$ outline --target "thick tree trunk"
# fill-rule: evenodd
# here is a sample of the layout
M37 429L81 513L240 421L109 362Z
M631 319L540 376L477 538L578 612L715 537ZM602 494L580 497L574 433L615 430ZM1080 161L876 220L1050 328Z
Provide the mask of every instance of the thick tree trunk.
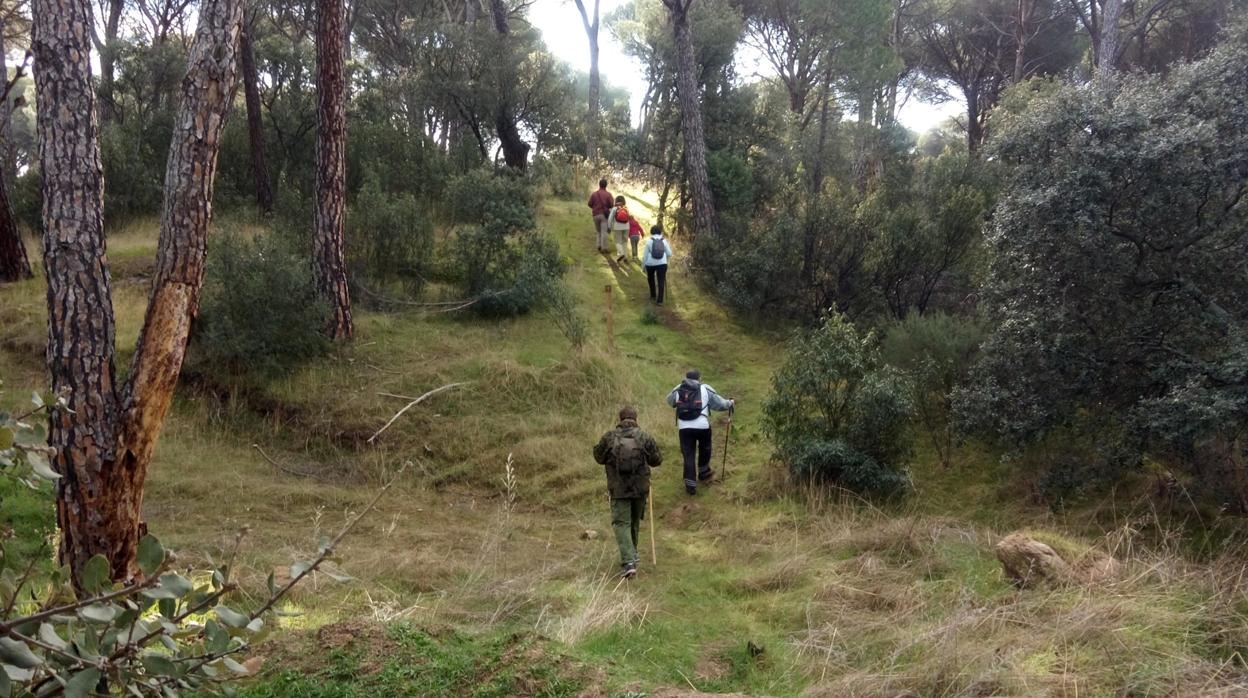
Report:
M333 339L350 339L353 335L353 324L344 250L346 102L346 90L342 35L344 20L343 0L317 0L317 31L316 35L318 124L316 147L316 203L313 238L315 279L318 290L329 304L331 312L326 333Z
M501 35L505 35L509 33L509 26L506 6L503 0L490 0L491 8L491 12L496 31Z
M195 38L190 52L167 162L159 244L151 296L126 384L122 440L141 502L143 480L161 427L170 406L187 347L191 324L198 314L219 149L225 122L234 97L237 79L243 0L201 0Z
M258 76L255 61L251 22L244 22L240 42L240 59L245 97L251 166L255 185L256 200L261 211L267 214L273 211L274 197L266 160L260 95L258 85Z
M1116 70L1117 62L1120 53L1121 37L1120 25L1123 8L1123 0L1104 0L1102 7L1099 46L1096 54L1097 58L1096 73L1100 76L1112 76Z
M3 150L3 165L0 169L0 283L20 280L32 277L32 271L8 195L7 186L12 179L13 168L9 166L13 149L11 134L11 111L12 97L6 92L4 96L4 103L0 108L0 146ZM5 60L5 48L3 40L4 22L0 17L0 76L7 80L7 68Z
M89 44L91 13L89 0L33 0L32 44L36 65L38 147L43 190L44 258L47 286L49 332L46 356L54 390L66 394L69 410L56 410L50 420L49 444L55 450L54 467L62 476L57 485L57 515L63 538L59 547L60 562L77 571L97 551L120 563L119 577L129 576L128 560L137 521L127 515L117 518L118 499L128 499L129 478L115 463L121 409L114 364L114 326L102 220L103 182Z
M979 112L979 97L977 91L972 89L965 92L967 107L967 140L968 152L973 156L977 154L983 141L984 135Z
M1026 78L1026 54L1029 38L1028 29L1034 7L1034 0L1017 0L1014 33L1015 50L1014 63L1012 74L1012 82L1017 83Z
M199 8L200 24L192 49L166 175L166 197L153 293L126 389L118 390L115 371L115 332L103 231L103 182L89 44L91 13L89 0L34 0L32 45L37 63L39 157L43 183L44 261L48 283L49 329L47 360L54 389L67 395L69 410L53 411L49 439L58 473L57 512L61 535L59 560L71 568L76 582L84 564L97 553L109 559L115 580L131 580L138 574L135 562L137 544L145 530L141 515L144 478L181 366L191 321L197 306L219 137L233 92L235 50L242 0L205 0Z
M713 236L716 231L714 202L710 191L703 120L692 34L688 21L688 9L693 0L663 0L669 10L677 51L677 90L682 112L681 127L685 148L685 167L693 200L693 222L695 236Z
M507 167L523 172L527 167L530 146L522 138L513 112L510 85L500 85L499 101L495 111L495 128ZM491 0L491 11L496 32L506 41L509 34L509 25L506 7L503 0ZM510 60L505 55L495 59ZM511 45L506 46L508 53L512 50Z

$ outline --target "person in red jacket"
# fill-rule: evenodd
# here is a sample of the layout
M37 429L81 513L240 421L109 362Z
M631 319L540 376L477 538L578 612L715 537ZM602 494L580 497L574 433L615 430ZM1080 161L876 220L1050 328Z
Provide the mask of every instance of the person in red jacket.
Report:
M597 243L598 252L608 252L609 231L607 217L610 210L614 204L614 199L607 189L607 180L605 178L599 180L599 189L589 197L588 206L592 213Z
M638 250L640 240L643 235L643 229L641 224L635 217L631 217L628 235L631 245L632 260L639 261Z

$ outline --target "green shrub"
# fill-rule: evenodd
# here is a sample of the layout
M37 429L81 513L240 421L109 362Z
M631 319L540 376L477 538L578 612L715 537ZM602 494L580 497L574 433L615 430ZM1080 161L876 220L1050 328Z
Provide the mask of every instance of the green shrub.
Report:
M773 392L764 405L764 427L776 445L776 454L799 477L836 483L859 492L889 494L905 490L908 481L903 462L912 449L907 427L912 410L911 388L904 374L883 362L873 334L861 335L842 315L831 315L814 331L800 332L790 341L784 362L773 377Z
M502 317L522 315L544 306L550 299L564 271L564 266L556 241L537 233L503 235L488 227L473 227L461 232L456 238L452 254L455 265L463 280L467 297L477 300L473 307L478 315L489 317Z
M297 362L326 354L330 345L323 332L327 311L315 290L310 268L306 258L294 253L276 237L265 237L249 240L239 234L227 233L218 238L208 258L200 320L194 340L191 358L208 369L237 374L252 371L286 370Z
M938 313L924 315L912 314L887 329L881 348L886 363L903 371L909 376L915 388L915 405L918 418L930 436L943 465L949 467L953 441L951 397L954 389L964 381L986 334L984 328L974 320Z
M428 216L410 194L394 195L383 191L377 176L370 174L348 210L346 241L347 261L354 280L362 280L379 288L399 284L407 295L416 296L422 291L433 252L433 228Z
M588 339L589 329L589 324L579 307L574 294L565 284L560 281L553 284L546 305L550 313L552 320L564 335L574 350L580 350Z
M716 151L709 154L707 163L709 183L717 209L721 214L734 215L745 215L753 209L755 195L753 173L745 157L728 151Z
M537 203L535 189L521 176L509 173L497 173L490 170L478 169L454 178L448 183L445 198L446 214L450 222L454 224L481 226L502 234L511 234L534 230Z

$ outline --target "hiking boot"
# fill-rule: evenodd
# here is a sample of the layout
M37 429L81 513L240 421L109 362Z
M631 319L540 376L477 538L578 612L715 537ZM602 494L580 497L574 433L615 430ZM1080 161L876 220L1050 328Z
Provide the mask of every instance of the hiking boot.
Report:
M691 485L686 485L685 489L688 495L693 496L697 494L696 486Z
M631 579L635 577L637 573L636 563L627 563L622 566L622 570L621 577L625 579Z
M704 482L709 482L714 478L715 474L714 470L709 470L704 474L700 474L698 477L699 481Z
M624 255L621 255L616 258L617 263L623 263L627 260L626 259Z

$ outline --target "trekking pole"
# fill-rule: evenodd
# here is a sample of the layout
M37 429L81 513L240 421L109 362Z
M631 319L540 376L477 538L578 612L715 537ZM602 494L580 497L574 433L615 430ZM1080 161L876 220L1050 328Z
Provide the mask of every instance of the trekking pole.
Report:
M721 468L721 479L726 481L727 475L727 471L726 466L729 442L735 408L735 404L729 407L728 420L725 433L725 441L723 457Z
M657 569L657 551L655 537L655 529L654 518L655 514L653 504L653 490L648 490L648 503L649 509L651 534L650 539L652 551L652 563Z

